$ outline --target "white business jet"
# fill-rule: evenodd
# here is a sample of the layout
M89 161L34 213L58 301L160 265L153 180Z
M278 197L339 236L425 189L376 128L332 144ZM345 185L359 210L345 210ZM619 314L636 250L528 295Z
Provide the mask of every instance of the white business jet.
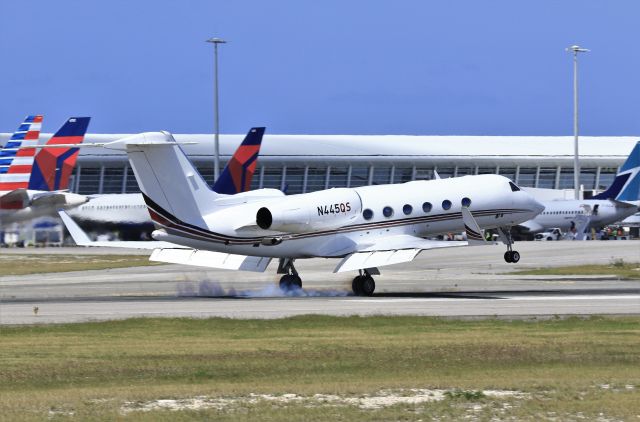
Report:
M279 258L280 286L284 289L303 285L294 265L296 259L319 257L341 259L334 272L359 271L352 284L355 295L372 295L376 287L372 274L379 274L378 267L411 261L423 250L485 243L480 229L497 228L507 246L505 261L516 263L521 257L513 248L509 228L532 218L545 209L541 204L506 178L498 175L483 175L352 188L337 188L297 195L286 196L278 190L263 189L231 195L219 194L210 189L170 133L152 131L103 145L108 148L126 151L151 217L157 228L151 236L158 242L150 260L239 270L264 271L272 258ZM78 244L100 246L127 246L127 242L91 242L65 212L61 216ZM467 231L468 241L442 241L425 239L438 233ZM136 242L128 246L154 247L153 242Z

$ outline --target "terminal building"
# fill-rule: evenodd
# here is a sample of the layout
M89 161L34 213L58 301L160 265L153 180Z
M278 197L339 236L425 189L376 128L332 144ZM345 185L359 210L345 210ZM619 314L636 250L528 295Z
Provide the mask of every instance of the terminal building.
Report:
M506 176L521 186L554 189L573 189L573 137L486 136L312 135L265 135L251 189L276 188L290 194L310 192L333 187L355 187L365 185L396 183L433 178L434 170L443 178L479 174L498 174ZM82 149L70 185L70 191L82 194L132 193L140 191L124 153L99 147ZM596 137L582 136L580 140L580 184L584 191L603 190L612 182L617 171L639 139L634 137ZM196 142L182 147L208 182L213 183L213 165L214 143L213 135L195 134L174 134L177 142ZM245 135L220 135L220 156L222 169ZM87 134L84 143L100 143L114 141L130 134ZM0 143L4 143L11 134L0 134ZM42 134L41 144L52 135Z

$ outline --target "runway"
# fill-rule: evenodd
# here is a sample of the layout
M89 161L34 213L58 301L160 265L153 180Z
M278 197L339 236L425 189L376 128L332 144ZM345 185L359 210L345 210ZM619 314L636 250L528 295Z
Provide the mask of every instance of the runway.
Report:
M623 281L611 276L517 276L508 272L535 267L605 263L621 258L628 262L640 262L640 242L523 242L516 245L524 258L516 267L501 261L503 246L427 251L410 264L384 268L376 278L377 288L373 298L351 297L350 283L354 274L331 274L337 261L317 259L296 262L304 281L304 290L284 295L276 286L275 262L263 273L233 272L172 265L109 270L0 277L0 324L58 323L162 316L179 317L277 318L307 314L340 315L421 315L472 318L476 317L537 318L566 315L640 315L640 280ZM97 253L95 249L73 249L74 253Z

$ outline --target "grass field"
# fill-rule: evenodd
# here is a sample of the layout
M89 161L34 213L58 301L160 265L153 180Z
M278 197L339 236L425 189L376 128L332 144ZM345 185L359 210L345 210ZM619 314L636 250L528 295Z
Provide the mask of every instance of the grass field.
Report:
M59 272L133 267L136 266L159 265L159 263L149 261L148 256L142 255L90 255L54 254L50 255L42 254L10 254L4 255L0 254L0 266L2 269L2 275L18 275Z
M620 259L607 265L589 265L571 266L559 267L539 268L530 270L518 271L511 274L524 275L614 275L626 279L636 279L640 280L640 263L626 263Z
M637 420L640 416L640 318L603 318L538 321L457 321L418 317L330 317L310 316L279 320L177 319L137 319L115 322L0 328L0 415L3 420L257 420L458 420L464 418L471 420Z

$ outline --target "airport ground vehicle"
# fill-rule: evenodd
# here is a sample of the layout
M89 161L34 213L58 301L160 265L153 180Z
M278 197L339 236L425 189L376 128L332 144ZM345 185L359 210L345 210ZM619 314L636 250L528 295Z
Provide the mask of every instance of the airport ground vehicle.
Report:
M548 241L561 240L563 235L560 229L558 228L554 228L550 230L545 232L538 233L534 236L534 240L537 241Z

